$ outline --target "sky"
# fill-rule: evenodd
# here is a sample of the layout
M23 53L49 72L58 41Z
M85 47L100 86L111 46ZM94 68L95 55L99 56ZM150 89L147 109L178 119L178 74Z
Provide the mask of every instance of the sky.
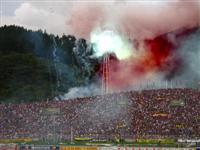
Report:
M2 13L1 20L1 25L8 24L14 24L26 27L32 29L38 29L47 30L47 32L62 35L60 34L66 33L65 24L66 12L64 12L67 7L64 1L63 2L55 3L51 1L29 1L30 0L23 1L17 0L13 1L9 0L1 0L1 15Z
M94 1L90 0L60 0L56 1L52 0L1 0L1 26L7 24L15 24L23 26L28 28L35 29L41 29L45 30L50 33L53 33L61 35L64 34L74 34L80 37L88 38L90 36L89 34L93 29L97 23L99 24L103 23L109 26L113 26L113 22L122 26L124 26L119 30L130 30L130 27L126 24L126 20L131 20L128 23L134 24L136 30L141 33L135 33L135 31L130 31L137 35L138 34L142 35L141 32L145 32L145 37L148 31L155 30L153 27L157 28L156 25L164 22L163 26L158 29L165 32L165 28L170 28L170 30L176 29L176 24L180 23L184 24L184 21L189 22L191 17L195 21L194 16L200 20L198 16L200 16L197 10L200 0L108 0L110 1L102 0L98 0ZM170 27L166 27L164 24L168 24L169 20L173 20L175 22ZM112 20L112 25L110 25L108 20ZM117 17L122 18L120 21ZM84 21L83 16L86 16Z

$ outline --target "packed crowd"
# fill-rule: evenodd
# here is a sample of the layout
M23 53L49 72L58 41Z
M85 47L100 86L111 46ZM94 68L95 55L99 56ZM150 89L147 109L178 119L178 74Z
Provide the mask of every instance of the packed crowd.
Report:
M124 92L105 95L101 96L88 97L62 101L48 101L31 103L17 104L0 104L0 139L27 138L32 138L43 139L49 136L56 136L62 139L69 140L73 135L73 138L78 137L87 137L104 140L104 139L125 138L136 138L140 137L147 138L167 137L188 138L200 137L200 93L198 90L190 89L160 89L158 90L149 90Z

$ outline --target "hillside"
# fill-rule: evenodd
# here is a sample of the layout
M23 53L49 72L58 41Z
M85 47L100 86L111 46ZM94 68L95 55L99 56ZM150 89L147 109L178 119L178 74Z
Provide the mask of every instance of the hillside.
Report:
M67 92L70 87L85 85L95 78L94 70L98 64L97 60L91 59L89 55L92 55L92 50L86 43L85 39L77 39L73 36L69 35L64 35L60 37L53 35L48 34L40 30L36 31L28 30L22 27L14 26L4 26L0 28L0 97L0 102L23 102L38 101L43 100L48 98L51 99L54 97ZM84 55L84 57L79 58Z

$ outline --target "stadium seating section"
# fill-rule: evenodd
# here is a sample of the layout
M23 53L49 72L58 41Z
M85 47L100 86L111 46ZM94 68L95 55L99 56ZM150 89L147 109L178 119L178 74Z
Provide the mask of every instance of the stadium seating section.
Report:
M13 139L36 139L55 138L65 140L86 138L85 139L109 140L118 139L148 139L171 138L191 138L200 137L200 93L198 90L190 89L160 89L156 90L135 91L116 93L106 95L72 99L71 100L53 101L47 101L31 103L15 104L0 104L0 140ZM49 110L50 109L49 113L43 113ZM52 111L56 109L56 113Z

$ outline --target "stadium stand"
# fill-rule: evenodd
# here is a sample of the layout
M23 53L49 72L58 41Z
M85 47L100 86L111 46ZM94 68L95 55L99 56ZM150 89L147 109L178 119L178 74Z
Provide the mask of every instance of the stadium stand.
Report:
M190 89L160 89L158 90L153 90L135 91L116 93L106 95L72 99L71 100L55 101L47 101L30 103L16 104L0 104L0 140L15 139L38 139L45 140L46 137L55 137L64 140L69 140L81 138L101 140L124 139L148 139L167 138L171 137L176 139L181 138L183 139L200 138L200 93L198 90ZM48 109L57 113L46 113Z

